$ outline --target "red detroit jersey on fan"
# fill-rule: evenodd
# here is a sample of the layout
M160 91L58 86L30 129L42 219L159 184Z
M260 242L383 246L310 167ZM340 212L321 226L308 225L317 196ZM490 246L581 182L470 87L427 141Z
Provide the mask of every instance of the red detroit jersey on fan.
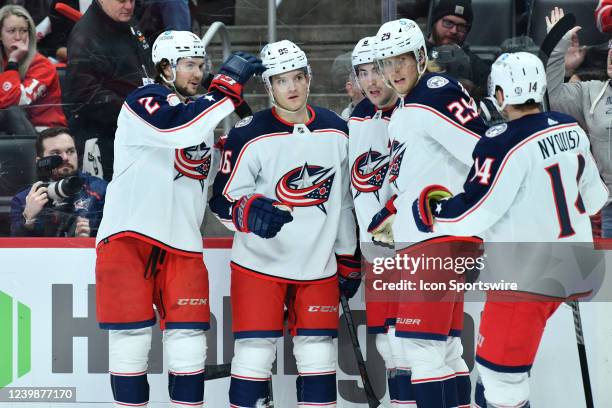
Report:
M203 218L207 199L207 191L214 167L214 130L220 121L234 110L234 106L229 98L217 91L183 105L177 95L164 86L154 84L142 87L129 95L120 112L115 140L114 177L108 188L104 214L97 237L96 244L103 240L126 236L135 236L167 250L189 255L202 256L202 243L200 224Z
M385 109L379 109L366 98L357 105L351 114L348 124L350 134L349 153L351 168L351 186L357 219L360 226L360 242L372 242L371 234L366 230L373 217L387 201L391 196L391 187L387 180L390 164L390 143L387 133L390 118L396 105Z
M424 75L399 107L394 111L388 130L392 145L392 156L388 178L394 192L398 194L395 204L397 211L397 218L393 225L394 242L413 243L428 239L440 234L433 235L420 232L413 221L412 202L425 187L434 184L443 184L453 192L460 189L472 163L472 151L486 130L486 126L478 114L474 101L456 80L445 75L428 73Z
M346 123L336 114L326 109L308 106L311 119L305 124L292 124L281 119L273 108L262 111L240 121L230 132L225 141L221 166L214 184L214 190L210 205L211 209L228 228L234 230L231 212L233 202L248 194L258 193L293 207L293 221L286 224L274 238L265 239L255 235L239 232L235 234L232 253L232 263L244 272L254 272L273 279L289 282L310 282L335 277L337 269L335 254L343 255L356 253L356 229L352 211L353 206L349 189L348 156L348 131Z

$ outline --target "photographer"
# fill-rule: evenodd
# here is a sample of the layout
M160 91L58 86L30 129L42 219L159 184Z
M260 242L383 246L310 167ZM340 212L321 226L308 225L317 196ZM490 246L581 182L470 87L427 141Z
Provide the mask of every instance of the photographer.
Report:
M86 237L95 236L102 216L107 182L101 179L77 171L78 159L74 139L68 128L57 127L47 129L39 134L36 143L36 159L39 181L14 196L11 203L11 236L62 237Z

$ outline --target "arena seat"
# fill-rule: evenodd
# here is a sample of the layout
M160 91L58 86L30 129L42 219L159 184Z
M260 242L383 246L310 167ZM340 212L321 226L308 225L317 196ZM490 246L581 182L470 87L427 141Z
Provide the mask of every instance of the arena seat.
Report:
M8 215L10 211L10 202L13 196L18 192L22 190L35 181L36 177L35 166L35 137L18 137L1 135L0 138L0 236L4 235L8 235L10 227L8 219Z

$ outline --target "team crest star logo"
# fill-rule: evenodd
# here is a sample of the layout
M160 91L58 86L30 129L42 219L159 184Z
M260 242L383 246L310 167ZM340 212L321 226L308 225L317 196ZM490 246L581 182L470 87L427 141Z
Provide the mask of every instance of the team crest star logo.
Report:
M204 98L205 99L212 102L216 100L214 98L213 96L208 94L209 95L205 95Z
M442 209L442 205L439 201L436 205L436 209L435 210L436 214L440 214Z
M197 146L194 146L183 149L175 149L175 166L176 174L174 180L177 180L183 177L185 177L196 180L200 183L202 191L204 191L205 185L211 166L212 157L211 156L211 148L204 143Z
M389 176L389 182L394 184L397 188L397 179L399 175L401 164L405 151L405 144L393 141L391 148L392 153L391 154L392 156L390 165Z
M356 192L354 199L362 193L373 193L380 203L379 195L379 191L383 184L389 167L389 155L384 155L370 148L367 152L362 154L356 158L353 164L351 172L351 183Z
M327 212L323 204L329 199L335 173L333 168L326 168L306 163L304 165L289 171L278 182L276 188L276 194L280 201L295 207L304 207L315 206L325 213Z

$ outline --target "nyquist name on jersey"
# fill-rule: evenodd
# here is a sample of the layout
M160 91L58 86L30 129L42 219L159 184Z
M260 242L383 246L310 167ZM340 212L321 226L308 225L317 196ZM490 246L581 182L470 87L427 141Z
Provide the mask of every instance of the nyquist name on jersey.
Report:
M543 159L546 159L553 155L579 147L580 139L578 132L574 130L570 130L568 131L564 131L545 137L545 139L538 142L542 155Z

